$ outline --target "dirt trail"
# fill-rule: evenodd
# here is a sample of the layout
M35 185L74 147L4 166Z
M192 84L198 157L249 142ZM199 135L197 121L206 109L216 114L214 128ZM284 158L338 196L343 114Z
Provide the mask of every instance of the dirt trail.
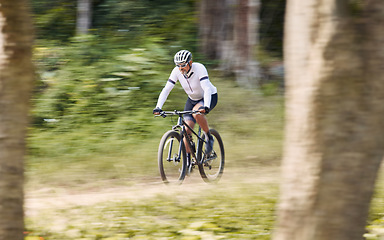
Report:
M136 184L132 186L127 186L100 188L81 192L75 189L55 188L48 188L31 191L26 191L25 208L26 216L32 216L38 214L40 210L53 209L64 209L76 206L92 205L103 202L127 200L128 201L140 201L162 195L192 195L197 194L202 191L208 191L213 188L220 188L224 189L233 188L237 185L265 183L277 183L279 173L277 167L265 168L261 168L248 169L244 171L226 171L223 176L219 184L208 184L203 182L197 171L193 172L192 176L186 178L182 185L178 186L173 186L165 185L158 179Z

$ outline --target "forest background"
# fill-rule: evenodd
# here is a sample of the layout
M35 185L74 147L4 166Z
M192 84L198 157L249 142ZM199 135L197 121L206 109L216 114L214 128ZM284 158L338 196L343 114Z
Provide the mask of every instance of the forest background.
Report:
M188 49L194 53L194 61L202 62L207 66L212 82L220 88L220 106L212 114L216 120L211 123L230 130L239 140L250 136L249 125L254 119L247 113L263 106L256 99L246 98L250 94L256 98L263 95L274 96L269 102L278 102L279 113L278 120L279 127L269 132L281 132L282 116L282 71L274 75L270 74L269 67L276 65L281 67L282 49L282 28L284 12L284 1L266 2L261 10L260 41L260 69L265 69L265 78L260 78L259 85L250 90L237 84L233 73L224 73L218 69L218 61L205 56L199 49L197 2L193 1L110 1L93 1L93 22L88 34L76 35L76 1L59 1L55 2L38 0L32 2L37 35L35 53L38 81L33 99L32 122L29 148L30 164L38 169L41 162L45 169L51 163L59 169L68 169L68 162L79 163L89 158L92 163L87 168L97 167L98 163L95 159L107 156L126 156L136 151L142 159L139 164L146 164L156 150L156 142L171 123L167 120L154 119L151 114L160 92L166 81L173 66L173 54L181 49ZM172 93L164 107L170 110L183 108L186 97L179 85ZM149 170L146 165L140 170L134 169L138 162L129 169L132 173L154 171L152 159ZM99 166L105 173L109 170ZM277 154L273 158L280 156L280 148ZM121 157L124 162L127 157Z
M163 192L152 198L137 202L118 201L89 206L69 206L54 210L41 210L35 215L27 215L28 240L38 236L48 239L226 239L270 239L274 222L278 174L282 148L284 107L284 81L282 67L282 47L285 0L260 1L257 43L253 57L258 63L258 75L252 88L239 83L235 72L221 71L219 58L204 51L200 34L198 1L188 0L169 1L163 0L124 1L110 0L95 0L92 4L92 23L86 34L77 34L77 0L32 0L32 5L36 31L36 39L34 53L38 79L33 98L32 119L28 140L28 156L26 164L26 191L32 197L65 193L84 193L119 187L152 186L160 189L156 158L158 143L161 136L173 123L168 119L155 119L152 114L158 95L165 83L173 66L173 54L181 49L189 49L194 55L194 61L202 62L207 66L211 80L219 90L219 104L213 112L208 115L212 127L218 129L223 137L226 150L226 166L222 183L214 186L198 187L202 192L185 193L186 190L164 190L174 193L167 195ZM183 108L186 96L179 85L172 92L164 108L170 110ZM379 209L383 202L376 200L370 221L370 229L381 225L383 221ZM379 239L381 234L371 231L368 239ZM260 179L259 175L266 175L266 179ZM202 195L206 201L198 201ZM207 209L216 209L208 214Z

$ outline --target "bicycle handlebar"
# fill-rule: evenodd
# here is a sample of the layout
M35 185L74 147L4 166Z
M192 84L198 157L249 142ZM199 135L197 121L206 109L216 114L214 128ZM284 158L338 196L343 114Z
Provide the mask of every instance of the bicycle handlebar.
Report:
M203 114L200 112L195 110L181 111L175 110L173 111L161 111L159 115L155 115L155 117L158 116L162 116L164 118L168 116L169 115L176 115L181 116L185 114Z

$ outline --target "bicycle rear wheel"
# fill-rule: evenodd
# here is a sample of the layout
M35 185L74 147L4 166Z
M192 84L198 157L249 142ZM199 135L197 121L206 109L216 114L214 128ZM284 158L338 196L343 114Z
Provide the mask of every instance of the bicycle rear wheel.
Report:
M160 172L161 177L164 183L171 184L181 184L185 177L187 165L186 160L186 152L183 144L182 149L180 156L179 153L181 137L179 133L175 131L171 130L164 134L161 140L159 145L158 156L158 164Z
M210 133L214 138L213 152L208 156L206 155L205 150L205 143L198 145L200 145L198 150L200 163L198 164L199 170L201 176L205 182L217 182L221 177L223 173L224 169L225 159L225 155L223 142L218 132L214 129L210 129Z

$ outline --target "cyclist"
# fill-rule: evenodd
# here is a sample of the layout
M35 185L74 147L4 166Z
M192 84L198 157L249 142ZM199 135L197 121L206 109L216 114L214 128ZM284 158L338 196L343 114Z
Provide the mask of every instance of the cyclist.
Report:
M214 141L209 131L209 126L205 114L207 114L216 106L218 99L217 90L215 86L210 82L207 70L203 64L192 61L192 54L187 50L179 50L174 57L175 68L173 69L167 82L160 94L155 108L153 111L154 114L160 114L161 109L167 98L178 80L188 96L184 109L185 111L194 110L198 111L203 114L188 114L184 115L184 119L189 126L193 128L196 122L200 125L208 140L206 146L206 152L208 156L212 151ZM190 151L186 143L187 148L188 158L190 158ZM190 130L187 129L187 133L190 134Z

